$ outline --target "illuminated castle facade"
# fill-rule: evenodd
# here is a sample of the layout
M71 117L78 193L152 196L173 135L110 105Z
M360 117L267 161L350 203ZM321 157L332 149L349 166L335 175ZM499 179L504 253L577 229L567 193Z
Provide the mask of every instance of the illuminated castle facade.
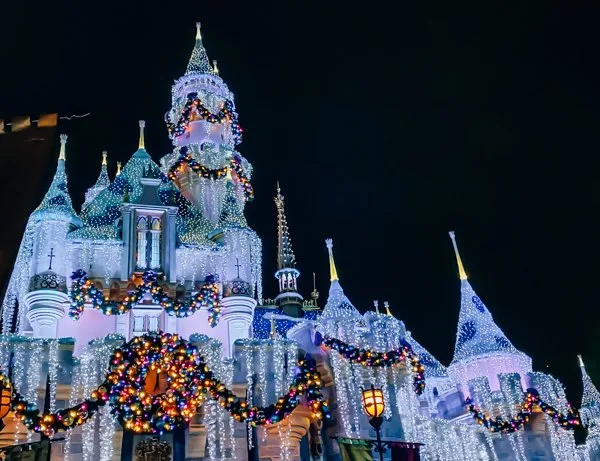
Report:
M582 414L589 433L587 444L576 448L573 436L542 413L534 414L525 430L500 435L476 424L464 403L468 397L487 413L508 418L516 414L526 388L536 388L544 401L564 412L568 406L562 385L554 377L533 371L530 358L511 344L469 283L452 233L461 284L461 304L454 359L447 368L434 358L389 311L388 304L362 315L343 292L333 255L333 241L327 240L331 283L325 307L319 308L316 288L304 300L279 184L275 199L278 226L277 293L272 300L263 299L261 239L247 224L244 214L246 203L252 199L252 166L236 149L242 140L233 95L208 58L198 24L195 45L185 73L172 87L172 106L165 116L174 151L155 164L144 143L144 122L140 120L138 149L111 182L104 153L99 178L86 194L80 213L75 212L67 186L67 136L61 135L57 172L42 202L29 218L2 306L1 367L9 371L14 387L30 401L51 411L76 404L102 382L111 352L125 341L155 331L177 334L197 346L220 379L248 402L265 407L274 403L294 379L296 359L307 354L316 361L333 417L327 424L315 419L307 408L300 405L282 422L257 428L234 420L214 402L204 403L183 433L161 434L175 460L339 460L344 452L375 436L360 404L361 387L382 387L386 403L382 436L394 446L385 456L409 456L420 450L422 460L599 460L600 397L581 361L585 391ZM148 443L148 435L128 431L118 424L107 406L82 426L68 431L64 440L53 443L53 459L133 461ZM334 339L364 350L383 352L408 348L425 368L425 392L415 392L419 367L406 363L387 368L364 366L325 346L322 339ZM0 438L2 445L39 439L9 414ZM147 291L138 297L136 288L145 284L150 273L171 304L167 305ZM219 297L218 307L205 308L201 295L209 286ZM75 273L88 282L86 294L75 292L70 276Z

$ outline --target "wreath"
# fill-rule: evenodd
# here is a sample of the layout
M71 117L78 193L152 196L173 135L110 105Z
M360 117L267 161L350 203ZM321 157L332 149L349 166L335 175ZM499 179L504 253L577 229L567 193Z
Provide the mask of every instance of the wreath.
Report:
M178 137L183 135L188 128L194 114L212 124L219 123L230 123L235 144L241 143L242 130L238 122L238 116L234 108L233 102L225 99L218 113L213 113L202 103L196 91L188 94L186 102L182 110L181 115L175 124L167 113L166 117L166 123L170 136Z

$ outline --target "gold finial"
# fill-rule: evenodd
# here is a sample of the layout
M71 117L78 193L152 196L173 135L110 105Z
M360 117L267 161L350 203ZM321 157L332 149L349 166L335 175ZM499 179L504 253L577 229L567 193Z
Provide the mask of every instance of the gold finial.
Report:
M120 175L121 173L121 162L117 162L117 169L116 176Z
M316 276L314 272L313 273L313 290L311 293L311 297L313 300L316 308L317 307L317 301L319 297L319 293L316 288Z
M144 120L140 120L139 123L140 130L139 143L138 149L145 149L144 132L145 122Z
M105 166L107 165L107 155L108 155L107 151L103 151L102 154L102 165Z
M329 255L330 277L330 281L335 281L339 280L334 260L332 249L333 245L332 240L333 239L330 238L326 239L326 244L328 251Z
M60 142L61 144L59 156L59 160L61 160L65 161L66 159L66 144L68 137L66 134L61 134L60 137Z
M219 75L219 70L217 64L217 60L215 60L217 59L213 60L213 70L216 75Z
M201 32L201 24L200 22L196 22L196 40L200 40L202 39Z
M580 354L577 355L578 359L579 365L581 368L585 368L584 361L583 363L582 355Z
M389 308L389 303L388 301L384 301L384 306L386 310L386 314L391 317L393 317L393 316Z
M276 335L276 326L275 319L273 318L270 319L271 324L270 335L270 339L275 339Z
M455 235L454 231L450 231L449 234L452 241L457 261L458 268L459 270L459 274L460 280L467 280L467 276L460 256L456 242Z

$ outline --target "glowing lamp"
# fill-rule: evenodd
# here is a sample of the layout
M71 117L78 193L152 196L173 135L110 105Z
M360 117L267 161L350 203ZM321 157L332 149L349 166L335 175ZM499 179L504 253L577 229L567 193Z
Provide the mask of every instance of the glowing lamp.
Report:
M371 388L365 389L362 390L362 399L363 409L367 416L371 418L378 418L382 416L385 409L385 405L383 393L382 389L378 389L371 385Z

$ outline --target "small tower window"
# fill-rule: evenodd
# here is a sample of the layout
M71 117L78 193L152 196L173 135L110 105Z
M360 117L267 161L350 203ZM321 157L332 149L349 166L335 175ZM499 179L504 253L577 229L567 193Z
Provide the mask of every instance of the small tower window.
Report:
M146 217L139 217L137 221L137 240L136 263L136 267L139 269L146 269L148 268L146 255L147 251L147 239L148 223Z
M151 228L150 232L151 236L150 261L150 269L156 270L160 268L161 264L160 256L161 252L161 222L159 218L153 218L151 224Z

